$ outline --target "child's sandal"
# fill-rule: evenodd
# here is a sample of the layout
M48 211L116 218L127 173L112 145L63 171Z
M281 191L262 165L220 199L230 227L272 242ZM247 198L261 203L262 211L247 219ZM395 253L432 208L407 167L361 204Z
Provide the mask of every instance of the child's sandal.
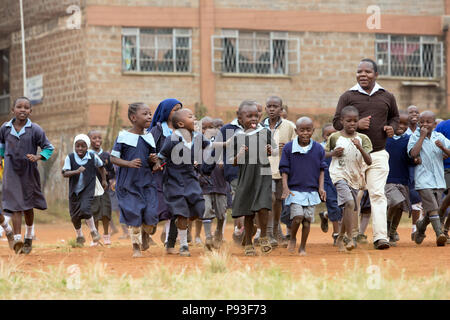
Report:
M270 241L268 237L263 237L265 238L260 238L260 240L259 241L262 253L267 254L271 252L272 251L272 247L270 243Z
M248 256L256 256L256 252L254 247L252 246L254 245L246 245L244 249L245 255Z

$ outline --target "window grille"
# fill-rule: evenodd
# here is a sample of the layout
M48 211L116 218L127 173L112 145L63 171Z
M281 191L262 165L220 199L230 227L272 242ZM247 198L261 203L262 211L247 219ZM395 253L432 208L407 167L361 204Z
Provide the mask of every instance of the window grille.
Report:
M443 43L433 36L404 36L376 34L375 53L380 75L396 77L428 78L432 79L441 78L443 74Z
M191 72L191 58L192 38L190 29L170 29L122 28L122 70L132 72Z
M285 75L298 73L300 70L299 57L300 51L299 38L290 38L287 32L267 32L253 31L223 30L221 35L216 35L212 36L212 62L213 72L222 73L258 74L267 75Z
M9 50L8 49L4 50L0 50L0 115L4 115L9 114L11 108L10 105L10 69L9 54Z

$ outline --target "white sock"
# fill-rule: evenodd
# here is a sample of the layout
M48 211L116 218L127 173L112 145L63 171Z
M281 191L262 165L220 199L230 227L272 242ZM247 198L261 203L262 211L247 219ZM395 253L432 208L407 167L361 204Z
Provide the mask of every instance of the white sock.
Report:
M31 226L26 225L25 239L32 239L33 237L32 230L33 232L33 225Z
M32 231L31 234L33 238L35 235L35 229L34 224L33 222L32 229Z
M181 230L182 229L178 229L178 233L180 241L180 246L188 246L187 239L187 229Z
M222 229L222 235L226 234L225 233L226 223L227 219L227 215L225 213L225 216Z
M77 236L78 237L83 237L82 228L78 229L75 229Z
M412 233L416 232L417 230L417 228L415 224L413 225L412 226Z
M94 219L93 217L90 218L85 220L91 232L93 231L97 231L96 230Z
M20 241L22 238L21 234L15 234L14 237L14 241Z
M172 221L168 220L165 225L165 242L169 241L168 240L169 232L170 228L170 224L171 222Z
M259 238L260 236L261 230L262 229L258 228L256 234L255 233L255 238Z
M8 222L7 221L5 216L5 220L4 222L1 226L6 232L7 233L11 232L12 230L12 229Z
M236 227L235 225L234 229L234 233L237 234L239 234L240 230L237 225Z

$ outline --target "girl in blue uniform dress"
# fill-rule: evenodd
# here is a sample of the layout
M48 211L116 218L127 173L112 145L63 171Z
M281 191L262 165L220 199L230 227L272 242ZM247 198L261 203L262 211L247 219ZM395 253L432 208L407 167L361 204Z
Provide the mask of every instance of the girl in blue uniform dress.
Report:
M176 223L180 240L180 256L190 256L187 241L187 230L188 220L202 219L205 208L205 203L196 172L195 172L197 164L201 164L203 155L203 149L207 147L210 143L200 133L194 132L194 125L195 117L190 109L182 109L177 111L173 114L172 123L175 129L172 135L166 139L162 148L158 156L162 161L166 163L163 179L163 190L166 202L169 209L177 219Z
M133 126L129 131L124 131L120 132L115 142L111 155L111 162L119 167L117 176L116 189L120 210L120 222L129 226L129 232L133 247L133 257L138 257L142 256L141 250L143 251L149 248L149 236L155 233L158 221L158 201L156 183L152 173L152 168L158 160L156 155L155 142L151 133L147 133L145 129L149 127L151 122L151 112L149 107L143 103L134 103L129 105L128 113L128 117Z
M153 117L151 125L149 129L150 132L154 138L156 146L156 151L159 153L167 137L169 137L173 132L174 128L172 124L172 117L174 113L182 108L182 103L176 99L164 99L158 106ZM168 254L176 254L175 246L177 235L177 228L175 222L175 218L169 209L164 199L163 186L163 170L154 172L154 178L156 182L158 198L158 215L160 221L167 220L161 239L164 243Z

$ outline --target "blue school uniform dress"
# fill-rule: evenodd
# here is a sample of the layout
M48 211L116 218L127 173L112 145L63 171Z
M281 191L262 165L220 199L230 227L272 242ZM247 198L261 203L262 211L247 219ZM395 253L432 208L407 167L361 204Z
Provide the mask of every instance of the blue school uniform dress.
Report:
M82 219L90 219L92 216L92 203L94 198L97 168L104 165L101 159L96 154L94 151L89 150L82 159L75 153L69 154L65 159L64 165L61 172L77 170L82 165L86 170L77 175L71 176L69 179L69 212L73 222Z
M120 209L120 223L135 227L139 227L143 224L150 225L155 225L159 222L158 215L158 201L156 185L148 160L149 155L156 152L154 139L151 133L140 135L125 131L119 133L115 143L111 155L124 160L129 161L139 158L143 165L139 168L133 168L119 167L117 174L116 191Z
M318 192L320 171L328 167L325 161L325 150L320 144L312 140L307 147L301 147L298 142L298 138L293 140L284 146L279 166L280 174L284 173L288 175L288 186L290 190L294 195L289 195L285 200L285 205L289 206L293 203L300 205L303 207L309 207L317 205L321 202Z
M340 221L342 218L342 208L338 206L337 197L337 192L335 187L331 179L329 172L329 167L331 163L332 157L328 158L325 158L325 162L327 166L324 173L324 188L326 192L326 206L329 220L333 222ZM320 144L325 149L326 141L325 141Z
M157 190L158 202L158 216L160 221L172 219L173 215L170 211L166 203L163 190L163 179L164 173L167 169L165 165L162 171L158 171L152 174L155 180ZM165 122L155 124L150 131L154 138L156 147L156 151L158 154L161 150L167 137L169 137L173 132L168 126L167 122L163 121Z
M189 144L179 131L175 130L171 136L166 139L162 148L158 155L162 161L166 163L163 178L163 191L167 206L174 215L189 218L197 217L203 219L205 207L205 203L196 171L193 164L196 160L200 165L203 161L203 150L211 143L204 138L202 134L194 132L192 140Z
M28 119L24 127L17 133L13 125L15 118L1 125L0 132L0 156L4 157L4 163L2 201L2 206L4 211L15 212L29 210L35 208L42 210L47 209L47 204L41 189L40 177L37 162L30 162L25 155L30 154L36 155L38 146L41 150L41 155L44 161L48 160L53 152L54 148L47 138L43 129L38 125L32 122Z

